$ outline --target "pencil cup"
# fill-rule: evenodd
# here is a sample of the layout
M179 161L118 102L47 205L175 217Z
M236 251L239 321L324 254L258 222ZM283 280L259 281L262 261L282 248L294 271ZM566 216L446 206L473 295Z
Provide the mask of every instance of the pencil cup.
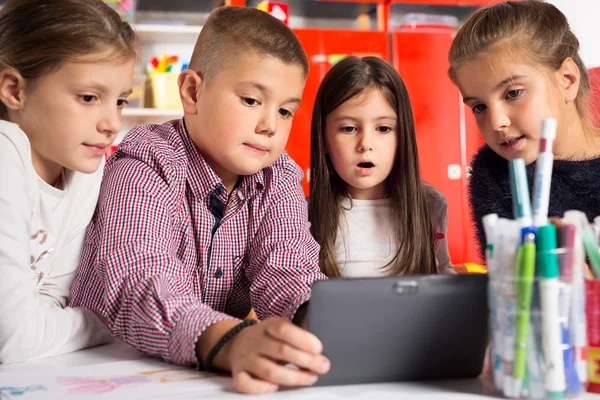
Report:
M508 398L535 399L574 397L581 393L581 385L577 377L574 355L569 336L569 329L572 295L572 285L563 281L558 277L550 278L532 275L528 277L518 274L521 270L517 261L520 257L496 254L494 261L496 267L489 277L489 294L491 343L488 364L491 370L496 388ZM560 261L568 256L563 248L552 251L554 257ZM536 260L543 260L538 252Z
M149 76L148 81L148 87L147 94L149 98L149 103L153 108L174 109L179 109L182 107L179 95L178 80L179 73L154 73Z
M585 282L586 300L585 305L587 325L588 349L587 353L588 365L588 380L587 391L600 393L600 280L588 280Z

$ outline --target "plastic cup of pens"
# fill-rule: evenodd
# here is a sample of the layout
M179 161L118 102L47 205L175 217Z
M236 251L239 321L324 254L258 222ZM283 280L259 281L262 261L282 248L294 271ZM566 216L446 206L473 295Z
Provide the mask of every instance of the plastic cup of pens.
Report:
M585 285L586 294L585 305L587 324L587 333L589 346L587 350L587 355L589 364L589 377L587 390L591 392L600 393L600 280L586 280Z
M508 398L531 399L562 398L575 398L585 389L579 376L586 375L587 367L586 359L578 356L585 353L585 339L581 342L580 327L577 323L579 318L584 318L583 309L579 310L577 305L582 303L578 296L583 296L583 290L578 291L572 280L566 278L559 273L575 259L573 249L551 247L546 249L539 239L545 232L537 231L537 242L528 242L526 235L521 245L500 247L494 254L493 267L489 273L489 296L491 336L489 358L490 370L496 389ZM553 226L548 233L557 236Z

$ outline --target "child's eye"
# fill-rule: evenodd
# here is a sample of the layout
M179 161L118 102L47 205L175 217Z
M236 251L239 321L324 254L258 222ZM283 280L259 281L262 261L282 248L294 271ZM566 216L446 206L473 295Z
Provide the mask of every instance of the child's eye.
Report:
M523 90L524 89L514 89L509 91L508 91L506 95L507 99L514 99L518 97L522 94Z
M119 108L123 108L124 106L129 104L127 100L125 99L119 99L117 102L118 109Z
M340 131L344 133L352 133L356 131L356 128L353 126L342 126L341 128L340 126Z
M376 129L381 133L388 133L392 131L392 128L388 126L381 126Z
M279 110L280 115L285 118L291 118L293 115L294 114L290 111L282 108L282 109Z
M85 103L91 103L97 100L97 96L93 95L79 95L81 96L77 96Z
M257 100L252 98L245 97L241 97L242 101L245 105L253 107L259 104Z
M486 108L487 107L483 104L479 104L472 107L472 111L475 115L476 114L483 112Z

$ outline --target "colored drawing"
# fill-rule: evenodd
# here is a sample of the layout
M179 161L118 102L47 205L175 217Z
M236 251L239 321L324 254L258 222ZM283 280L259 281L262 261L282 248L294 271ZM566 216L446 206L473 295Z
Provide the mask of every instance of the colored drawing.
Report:
M24 395L29 392L40 391L45 391L48 389L42 385L30 385L23 387L18 387L10 386L4 387L0 386L0 394L4 393L9 395L16 396L20 396Z
M131 387L149 383L168 383L193 380L205 379L215 375L203 374L195 370L184 368L172 368L160 370L145 371L130 375L110 377L57 377L57 383L66 388L68 393L73 395L96 394L108 393L116 390L125 385Z

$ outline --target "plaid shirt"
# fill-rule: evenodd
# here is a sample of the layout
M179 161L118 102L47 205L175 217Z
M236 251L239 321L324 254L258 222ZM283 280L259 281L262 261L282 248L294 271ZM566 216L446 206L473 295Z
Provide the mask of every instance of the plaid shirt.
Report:
M195 148L185 129L183 119L159 125L142 125L132 130L107 162L97 209L88 231L80 268L72 287L72 306L88 307L108 318L112 332L140 350L178 364L189 365L198 363L195 353L195 343L203 331L212 324L228 319L246 317L252 305L260 319L277 316L290 320L300 305L309 299L311 283L324 277L318 267L319 247L310 234L306 205L301 184L301 170L286 153L270 166L253 175L244 177L228 198L225 187ZM228 204L223 215L215 216L215 205L223 211L223 204Z

